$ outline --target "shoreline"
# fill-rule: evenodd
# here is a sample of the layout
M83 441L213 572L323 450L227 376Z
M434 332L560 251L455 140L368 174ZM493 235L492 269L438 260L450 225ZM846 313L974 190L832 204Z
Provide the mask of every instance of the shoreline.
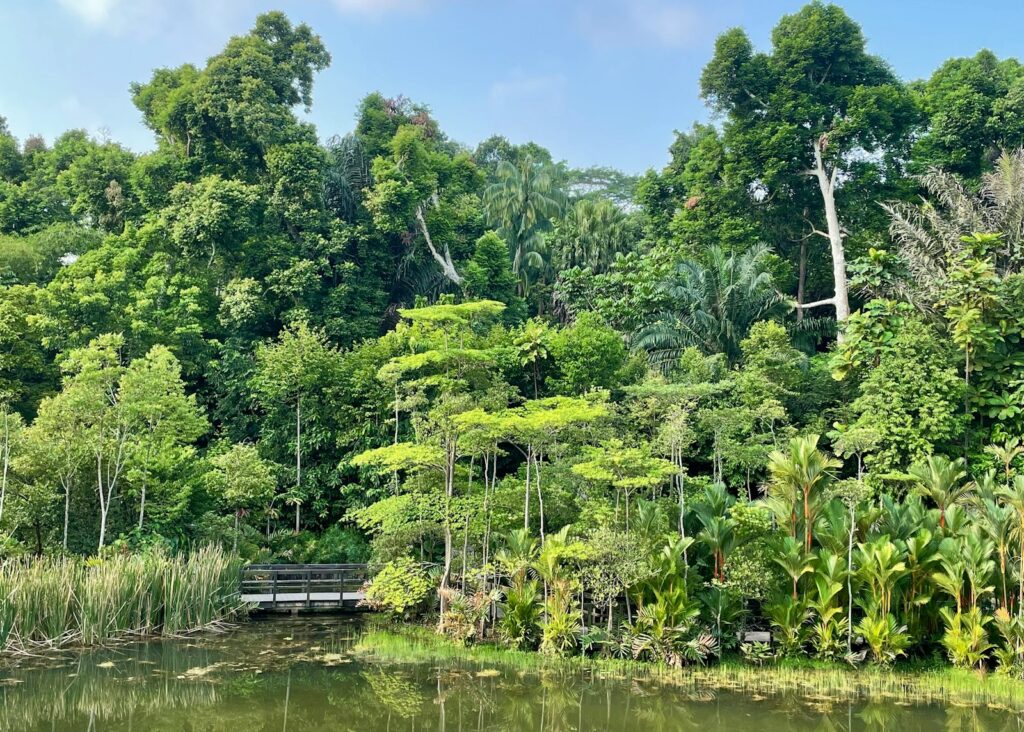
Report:
M354 653L368 659L398 663L420 663L459 662L512 668L525 673L565 672L570 673L591 673L607 677L630 677L672 687L736 692L752 696L790 695L821 702L862 700L906 704L936 704L987 707L1024 714L1024 681L990 672L928 667L915 668L914 664L905 664L889 669L866 668L854 669L811 661L782 660L771 665L751 666L729 657L716 664L676 668L638 661L577 656L563 658L547 656L537 652L509 650L489 643L465 647L433 634L432 630L419 626L370 627L354 648Z

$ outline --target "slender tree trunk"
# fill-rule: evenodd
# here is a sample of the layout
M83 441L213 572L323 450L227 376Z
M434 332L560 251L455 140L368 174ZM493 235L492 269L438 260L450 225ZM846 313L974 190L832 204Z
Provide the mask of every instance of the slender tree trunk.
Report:
M453 538L451 528L450 508L454 485L455 459L455 445L450 443L445 446L445 469L444 473L445 491L444 540L445 544L444 553L444 564L440 582L439 596L440 600L440 610L439 627L443 622L443 618L448 606L447 597L447 590L449 586L453 554Z
M296 533L300 532L301 496L301 472L302 468L301 461L301 395L296 400L296 505L295 528Z
M70 511L70 496L71 484L69 480L63 484L65 494L63 523L62 546L65 553L67 552L68 546L69 517Z
M545 526L544 507L541 480L540 464L537 453L534 453L534 474L538 500L539 520L539 534L542 543L544 541L545 533Z
M807 241L805 237L800 242L799 259L799 267L797 297L797 310L796 317L798 323L803 320L803 306L805 298L807 260Z
M4 429L2 478L0 478L0 522L3 517L10 459L10 439L9 412L5 410L3 414Z
M855 512L853 503L851 500L850 509L850 527L848 539L847 574L848 610L848 619L847 648L848 652L852 651L852 638L853 626L852 607L853 603L852 584L852 555L855 526Z
M97 484L100 503L101 519L98 546L98 551L101 551L104 545L107 515L107 505L105 498L103 483L102 462L102 458L97 454Z
M140 505L138 527L140 534L143 528L146 503L146 491L147 489L145 476L144 476L141 490L140 501Z
M525 496L524 501L524 528L528 530L529 526L530 510L529 510L531 486L532 454L533 454L532 445L528 445L527 449L526 468Z
M813 144L815 166L810 172L817 180L824 206L827 230L826 236L829 242L833 267L834 294L832 298L809 305L805 305L800 309L809 308L817 305L832 304L835 309L837 322L841 324L848 318L850 313L848 293L844 238L835 200L835 187L839 170L836 166L829 174L825 167L822 152L827 137L823 136ZM844 338L841 329L839 339Z

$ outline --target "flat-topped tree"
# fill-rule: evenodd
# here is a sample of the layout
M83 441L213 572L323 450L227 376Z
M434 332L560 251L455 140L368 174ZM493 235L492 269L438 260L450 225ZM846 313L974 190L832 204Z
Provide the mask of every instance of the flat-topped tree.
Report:
M396 475L400 472L433 472L442 478L444 495L444 563L440 581L442 617L447 607L447 598L453 555L452 512L457 461L476 447L463 444L464 423L458 417L476 407L479 395L493 378L490 367L495 360L491 349L478 347L474 327L499 317L505 305L491 300L457 304L445 302L436 305L398 311L410 323L403 326L413 348L423 348L392 359L379 370L378 379L394 386L396 430L393 444L363 452L351 461L356 467L373 467ZM412 419L414 440L398 441L400 392L415 392L419 398L405 401L424 406Z
M671 461L653 455L647 444L636 447L626 446L621 439L611 439L598 446L586 449L586 460L573 466L572 471L585 479L610 486L623 492L625 497L625 519L627 533L629 529L629 504L635 491L652 490L668 482L678 471L678 466Z
M528 401L522 406L505 410L499 414L499 425L495 428L503 433L503 439L517 448L526 460L524 495L524 528L529 528L531 514L530 507L530 491L536 489L538 504L540 534L543 540L545 530L543 492L541 477L541 468L544 458L559 449L569 434L576 430L585 430L606 419L609 414L605 392L595 392L584 397L553 397Z
M805 214L811 233L829 241L835 290L831 297L802 305L803 309L832 304L840 323L850 315L844 242L851 233L843 223L837 201L858 195L858 179L886 178L886 172L896 172L917 114L909 94L884 61L867 53L862 30L839 6L814 1L793 15L784 16L772 32L772 51L758 54L743 29L731 29L717 38L713 60L705 67L701 79L701 93L715 110L727 116L724 135L732 169L752 191L761 191L763 201L799 219L801 210L819 209L816 215Z

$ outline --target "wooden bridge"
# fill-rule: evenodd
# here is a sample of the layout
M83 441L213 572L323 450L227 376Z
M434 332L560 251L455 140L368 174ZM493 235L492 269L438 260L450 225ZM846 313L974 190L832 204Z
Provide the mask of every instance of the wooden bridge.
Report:
M364 597L363 586L369 578L366 564L297 564L293 565L250 565L242 568L241 589L241 599L266 610L339 609L354 610Z

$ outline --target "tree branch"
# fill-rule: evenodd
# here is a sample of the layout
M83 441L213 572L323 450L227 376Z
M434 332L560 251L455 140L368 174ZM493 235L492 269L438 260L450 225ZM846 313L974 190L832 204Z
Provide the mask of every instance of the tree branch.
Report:
M446 245L443 257L438 251L433 244L425 218L422 205L417 205L415 215L429 250L432 256L435 260L441 266L444 276L457 285L461 285L463 281L462 277L457 271L451 259L449 251Z

